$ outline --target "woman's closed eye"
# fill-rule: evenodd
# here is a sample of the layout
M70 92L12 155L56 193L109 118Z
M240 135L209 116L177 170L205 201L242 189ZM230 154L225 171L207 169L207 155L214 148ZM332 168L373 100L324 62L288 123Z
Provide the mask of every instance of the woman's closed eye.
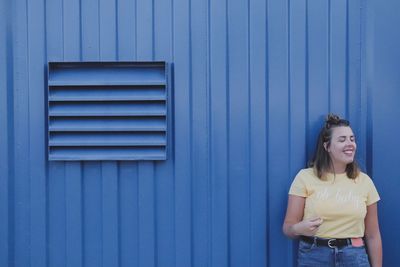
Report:
M338 139L339 142L345 142L347 138L346 136L340 136ZM354 136L350 136L349 139L351 142L355 142L355 137Z

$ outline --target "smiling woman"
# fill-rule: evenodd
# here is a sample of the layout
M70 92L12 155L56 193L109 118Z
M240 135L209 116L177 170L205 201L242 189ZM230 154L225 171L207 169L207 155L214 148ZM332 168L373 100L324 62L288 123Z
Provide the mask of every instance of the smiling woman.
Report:
M378 267L382 266L382 248L377 213L377 202L380 198L372 181L366 174L361 172L355 160L356 144L354 134L348 121L343 119L336 115L329 114L326 119L325 124L321 129L317 142L316 150L308 169L300 170L293 182L289 191L289 198L286 216L283 226L284 233L291 238L300 238L298 258L299 266L345 266L358 267L369 266Z

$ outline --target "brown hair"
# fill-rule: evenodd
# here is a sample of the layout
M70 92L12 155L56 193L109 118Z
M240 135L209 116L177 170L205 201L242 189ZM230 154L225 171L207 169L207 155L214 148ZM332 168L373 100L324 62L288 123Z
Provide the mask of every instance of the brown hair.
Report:
M309 162L309 167L313 167L316 175L322 180L329 171L332 165L332 161L329 154L325 149L324 144L325 142L329 146L331 141L333 128L344 126L350 126L349 120L341 119L338 115L332 114L328 114L325 120L325 124L321 129L318 138L314 155L310 163ZM360 173L360 169L355 159L351 163L347 164L346 168L346 172L347 176L351 179L355 179Z

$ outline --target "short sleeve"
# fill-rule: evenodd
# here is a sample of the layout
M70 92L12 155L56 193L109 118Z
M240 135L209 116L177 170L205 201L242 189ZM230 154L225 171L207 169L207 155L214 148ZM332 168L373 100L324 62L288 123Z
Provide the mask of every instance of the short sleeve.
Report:
M368 206L380 200L380 197L374 184L372 180L368 177L368 191L366 205Z
M305 197L307 196L307 192L306 185L304 181L304 178L303 173L301 170L296 176L293 181L289 190L289 194L298 196Z

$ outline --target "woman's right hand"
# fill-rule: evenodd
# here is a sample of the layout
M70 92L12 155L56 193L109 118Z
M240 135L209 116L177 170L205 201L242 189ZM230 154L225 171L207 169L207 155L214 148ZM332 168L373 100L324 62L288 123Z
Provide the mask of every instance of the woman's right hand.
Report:
M316 233L319 227L322 223L323 222L322 218L318 217L316 217L314 218L306 219L299 222L293 225L292 226L292 231L296 234L294 235L314 236Z

